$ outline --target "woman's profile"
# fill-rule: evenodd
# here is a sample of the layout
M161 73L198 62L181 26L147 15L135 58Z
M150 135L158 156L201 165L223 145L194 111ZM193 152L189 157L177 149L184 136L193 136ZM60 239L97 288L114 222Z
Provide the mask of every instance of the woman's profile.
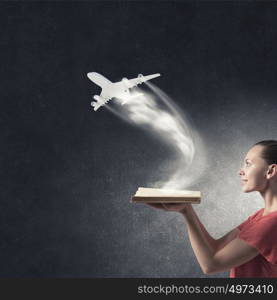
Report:
M173 211L181 213L185 218L189 237L192 248L202 270L206 274L210 274L230 270L230 277L277 277L277 141L273 140L266 140L257 143L249 149L245 157L243 166L239 172L243 192L258 191L264 200L264 207L256 212L241 224L219 239L214 239L207 231L199 219L191 204L147 204L153 207L169 211Z

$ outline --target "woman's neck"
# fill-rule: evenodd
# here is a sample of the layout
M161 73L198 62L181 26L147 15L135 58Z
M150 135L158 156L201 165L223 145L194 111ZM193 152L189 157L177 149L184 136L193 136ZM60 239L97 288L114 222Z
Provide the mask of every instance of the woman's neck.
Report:
M266 189L265 191L261 192L260 193L264 200L265 204L264 212L263 215L266 215L272 212L277 211L277 191L272 189Z

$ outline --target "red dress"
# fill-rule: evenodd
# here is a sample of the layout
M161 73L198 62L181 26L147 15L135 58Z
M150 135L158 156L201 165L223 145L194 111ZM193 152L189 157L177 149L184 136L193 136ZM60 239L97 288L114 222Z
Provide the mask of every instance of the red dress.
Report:
M266 216L262 216L264 209L260 209L255 213L248 218L247 220L237 227L240 231L237 238L241 239L259 251L258 255L249 261L239 266L232 268L230 272L230 278L243 277L263 277L261 278L273 277L277 278L277 211L270 213Z

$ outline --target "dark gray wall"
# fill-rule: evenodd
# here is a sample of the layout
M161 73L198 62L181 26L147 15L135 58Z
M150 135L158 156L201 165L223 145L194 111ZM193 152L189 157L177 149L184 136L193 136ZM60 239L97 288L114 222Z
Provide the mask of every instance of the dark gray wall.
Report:
M84 2L0 3L1 49L1 136L1 206L0 277L204 277L192 252L182 217L177 214L157 211L144 206L129 203L129 199L138 187L160 178L156 171L161 164L170 162L171 154L167 146L138 128L127 124L105 109L93 112L90 106L91 96L99 91L86 77L86 72L97 71L116 81L124 76L133 77L139 73L148 74L159 72L163 75L155 83L170 96L191 119L204 144L208 160L205 175L192 187L203 191L202 203L196 209L207 228L216 237L233 228L263 204L258 195L245 195L241 193L236 172L247 149L260 139L276 138L277 18L277 3L233 2ZM229 273L221 273L213 276L226 277Z

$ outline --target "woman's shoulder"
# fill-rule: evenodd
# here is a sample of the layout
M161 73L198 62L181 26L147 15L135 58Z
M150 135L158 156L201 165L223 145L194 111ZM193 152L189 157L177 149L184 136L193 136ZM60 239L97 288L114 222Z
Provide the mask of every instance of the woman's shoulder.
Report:
M271 212L264 215L264 208L261 208L249 217L252 221L256 221L269 222L277 223L277 211Z
M264 210L264 208L262 208L258 210L251 215L250 214L249 220L252 220L262 217Z
M268 213L264 215L263 216L264 210L263 208L261 215L258 220L264 223L268 223L272 224L277 225L277 211L275 211Z

